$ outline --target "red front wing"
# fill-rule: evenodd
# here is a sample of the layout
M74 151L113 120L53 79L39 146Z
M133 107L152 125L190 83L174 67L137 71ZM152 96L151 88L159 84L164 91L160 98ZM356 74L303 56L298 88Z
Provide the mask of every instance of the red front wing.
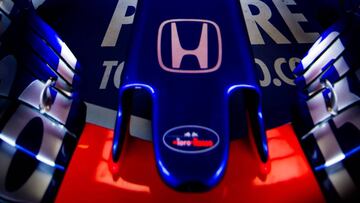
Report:
M252 141L246 138L231 142L229 160L225 175L220 184L207 193L185 193L177 192L164 184L157 172L154 157L152 143L128 136L120 166L112 165L110 157L113 135L113 131L87 123L56 198L57 203L64 202L321 202L325 201L318 184L309 165L290 124L267 131L267 135L269 144L270 158L268 166L260 166L255 149L251 143ZM110 167L114 170L119 170L120 177L114 180Z

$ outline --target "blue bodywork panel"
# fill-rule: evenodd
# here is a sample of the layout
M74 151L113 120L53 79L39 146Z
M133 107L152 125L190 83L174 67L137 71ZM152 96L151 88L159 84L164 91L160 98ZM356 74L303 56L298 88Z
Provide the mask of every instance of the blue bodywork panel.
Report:
M79 74L80 66L77 59L52 28L37 15L30 1L22 0L15 1L1 1L0 6L0 120L0 152L1 160L0 175L4 186L0 188L0 201L21 202L53 202L57 191L65 174L85 124L86 112L86 107L79 94ZM24 190L26 184L31 186Z
M319 39L308 52L294 72L297 76L295 82L299 91L298 92L297 108L294 112L293 125L296 132L299 137L300 142L320 184L325 192L324 194L329 201L340 202L356 202L359 198L359 190L356 186L360 181L358 173L359 169L360 147L360 82L359 53L360 41L357 36L360 31L360 21L359 12L350 12L344 16L337 22L326 30ZM339 192L339 183L332 178L340 174L347 174L341 178L346 188L343 192Z

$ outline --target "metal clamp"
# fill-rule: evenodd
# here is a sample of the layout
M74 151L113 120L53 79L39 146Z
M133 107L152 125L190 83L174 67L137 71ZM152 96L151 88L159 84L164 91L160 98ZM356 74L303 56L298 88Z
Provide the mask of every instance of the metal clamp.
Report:
M40 95L40 100L39 104L40 112L43 113L50 111L52 103L52 99L51 95L50 90L49 88L55 84L55 79L53 78L49 78L45 84L45 85Z
M325 80L323 85L325 86L325 89L329 90L331 94L330 99L330 103L328 104L327 102L326 106L328 111L329 112L333 115L337 115L338 111L338 98L333 86L330 81L326 80Z

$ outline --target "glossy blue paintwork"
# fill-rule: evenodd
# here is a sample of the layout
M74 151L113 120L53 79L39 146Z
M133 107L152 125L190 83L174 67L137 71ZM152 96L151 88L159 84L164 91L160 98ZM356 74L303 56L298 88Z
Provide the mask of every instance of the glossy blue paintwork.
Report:
M228 157L229 145L229 101L234 94L241 94L247 108L248 114L258 150L262 161L266 161L268 157L267 143L264 132L261 109L261 97L258 84L255 76L253 59L245 26L238 2L234 0L200 1L171 1L158 0L154 1L140 1L134 23L134 34L132 44L121 79L119 107L113 147L113 161L118 161L130 117L131 95L133 91L145 91L152 96L152 124L153 140L156 162L161 176L165 182L171 186L180 190L201 190L211 188L220 180L224 173ZM165 145L163 141L164 134L171 129L187 125L195 125L210 129L219 135L219 142L217 146L204 152L196 153L184 153L173 150ZM178 38L183 49L192 50L197 49L205 23L207 27L208 49L202 54L208 54L208 63L205 68L201 68L196 56L186 55L182 60L179 68L175 67L172 55L177 54L173 51L174 31L174 24L178 32ZM238 122L247 122L245 119Z
M1 68L0 79L5 78L13 82L3 85L9 92L0 90L0 96L16 100L32 83L37 82L44 84L50 79L55 83L49 88L49 92L54 100L59 94L66 98L67 102L71 102L68 119L63 121L63 124L73 133L79 134L82 130L84 124L86 112L86 107L84 103L80 101L79 88L80 83L79 79L80 65L75 57L55 31L39 17L29 1L16 1L10 12L6 13L1 6L0 11L10 19L11 24L0 37L1 46L0 47L0 60L4 60L5 57L12 60L16 68L8 66L10 64L1 64Z
M360 20L358 12L350 12L345 15L336 23L325 31L321 36L317 43L312 47L294 72L298 76L295 82L299 90L297 104L297 108L294 112L294 117L293 122L294 128L300 139L303 148L323 190L328 201L342 202L356 202L359 198L359 190L357 186L360 180L358 176L360 155L359 151L360 135L359 102L360 88L360 75L358 53L360 42L358 38L358 34L360 30L359 24ZM335 176L340 178L334 179Z
M0 190L0 201L21 202L53 202L59 187L65 174L85 123L86 107L79 95L79 64L76 58L51 27L42 20L36 13L30 1L24 0L9 0L0 2L0 23L2 27L0 37L0 134L1 178L3 186ZM8 18L9 26L3 27L2 17Z

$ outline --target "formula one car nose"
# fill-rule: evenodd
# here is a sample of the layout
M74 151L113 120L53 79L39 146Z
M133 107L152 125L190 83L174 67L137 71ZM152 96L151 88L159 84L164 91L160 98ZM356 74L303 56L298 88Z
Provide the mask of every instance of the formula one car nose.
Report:
M0 0L0 202L173 202L360 202L360 60L359 56L360 0L171 0L113 0L99 1L77 0Z
M113 160L117 162L120 156L130 117L131 96L136 91L144 91L151 95L152 101L152 122L153 142L155 150L156 164L163 180L169 185L179 190L192 191L209 189L218 183L224 173L228 157L229 143L230 109L229 100L236 97L239 105L245 105L248 112L243 112L249 119L253 132L257 148L262 161L266 162L268 158L268 153L261 108L261 96L254 72L253 61L249 42L238 2L230 0L222 1L169 1L157 0L140 2L138 6L138 14L135 19L133 42L129 54L127 63L122 74L120 90L120 102L114 135L113 152ZM237 122L246 122L246 119L241 119Z

